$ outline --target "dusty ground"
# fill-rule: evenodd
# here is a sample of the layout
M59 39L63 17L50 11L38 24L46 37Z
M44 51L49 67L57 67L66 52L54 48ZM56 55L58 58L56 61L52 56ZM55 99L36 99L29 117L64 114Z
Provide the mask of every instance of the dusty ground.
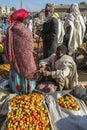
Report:
M79 84L86 84L87 86L87 70L83 71L85 70L80 70L82 71L78 72L79 76Z
M81 70L78 70L79 80L79 84L86 84L87 86L87 68L86 64L87 60L87 54L83 54L85 55L79 55L77 58L81 66L82 66ZM81 61L81 62L80 63L80 61ZM85 65L85 66L84 67L84 65Z

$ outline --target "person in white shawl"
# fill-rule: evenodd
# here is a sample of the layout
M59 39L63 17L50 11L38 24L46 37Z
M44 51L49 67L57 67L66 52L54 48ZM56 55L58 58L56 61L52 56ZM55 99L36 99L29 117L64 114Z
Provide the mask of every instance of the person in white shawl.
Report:
M79 47L82 45L85 32L85 27L86 29L84 20L79 10L79 8L78 4L72 4L70 8L70 12L65 20L65 32L69 33L64 35L68 35L68 50L70 55L72 55L78 48ZM69 31L68 32L66 31L69 26Z
M57 90L70 89L74 87L77 87L78 85L78 79L77 68L75 63L72 57L68 55L66 55L67 48L63 45L61 45L57 47L56 53L53 54L49 57L45 59L41 60L39 65L40 67L40 72L42 72L44 76L51 76L56 82L58 86ZM50 65L51 65L51 67L52 71L49 71L45 70L45 68L47 64Z
M58 43L63 43L64 33L65 35L64 28L63 24L60 18L58 13L56 12L54 12L52 17L55 17L57 19L58 23L58 42L57 40L58 44L59 47L60 44Z

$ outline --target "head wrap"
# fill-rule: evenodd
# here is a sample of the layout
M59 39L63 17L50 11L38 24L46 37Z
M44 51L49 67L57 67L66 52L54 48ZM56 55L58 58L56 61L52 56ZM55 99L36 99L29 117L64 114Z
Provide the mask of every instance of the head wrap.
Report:
M73 3L75 4L72 4L70 8L70 12L74 13L72 14L76 16L81 14L79 8L78 4L77 3Z
M29 13L27 10L23 9L18 9L20 10L17 10L11 14L10 19L10 21L11 23L16 21L24 19L28 17Z
M45 10L49 10L52 14L54 11L54 4L52 4L48 3L47 5L46 3Z
M59 14L55 12L53 13L53 17L55 17L57 19L59 19Z
M65 55L67 51L67 49L65 45L61 45L57 47L57 51L60 51L61 50Z

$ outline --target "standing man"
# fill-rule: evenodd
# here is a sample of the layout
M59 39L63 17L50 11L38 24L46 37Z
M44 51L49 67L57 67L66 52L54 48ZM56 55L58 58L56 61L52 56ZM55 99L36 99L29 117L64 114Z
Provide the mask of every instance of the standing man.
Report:
M61 19L60 18L59 14L56 12L54 12L53 17L55 17L57 19L58 23L58 41L57 42L59 47L63 42L64 34L65 34L64 29L64 27Z
M80 47L82 45L85 32L85 23L83 18L80 12L78 4L72 4L70 8L69 13L66 19L65 20L65 36L67 37L68 41L68 47L69 55L71 55L75 53L76 50L77 52L78 47Z
M5 17L2 24L2 33L5 34L7 33L7 29L9 26L8 19L9 18Z
M52 53L56 52L56 49L58 45L57 46L58 32L58 20L54 17L52 17L54 10L53 5L51 4L46 4L45 11L45 15L46 19L43 25L43 29L41 34L43 41L43 48L44 58L45 58L49 57Z
M32 16L29 16L29 19L27 27L31 30L32 33L33 21Z

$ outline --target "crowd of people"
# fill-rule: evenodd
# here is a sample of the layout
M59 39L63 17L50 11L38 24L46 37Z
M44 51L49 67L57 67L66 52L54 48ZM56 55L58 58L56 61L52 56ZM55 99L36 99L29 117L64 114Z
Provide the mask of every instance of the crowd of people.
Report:
M0 48L4 48L3 57L3 63L7 63L6 62L10 64L11 68L9 76L9 84L11 88L12 92L19 93L19 92L24 93L28 93L32 92L35 88L39 90L37 91L50 92L59 90L61 91L67 89L71 89L74 87L78 87L78 79L77 66L74 60L74 54L78 49L82 45L85 34L86 36L87 30L87 22L85 25L85 22L79 10L79 8L78 4L72 4L69 10L68 9L68 14L64 22L61 20L59 15L56 11L55 13L53 6L50 4L46 4L45 9L45 21L44 21L42 30L37 30L37 35L41 37L43 41L43 59L40 60L38 64L40 65L38 69L34 57L33 53L34 49L34 44L32 28L33 23L32 21L32 17L30 16L28 11L24 9L20 9L15 11L11 14L10 19L9 18L10 23L7 23L5 19L1 29L0 33L3 33L3 38L2 40L0 35L0 43L1 45L3 41L5 45L0 47ZM39 68L39 70L41 78L42 79L38 82L35 81L39 80L37 78L37 72ZM1 55L0 57L2 57L2 53Z

